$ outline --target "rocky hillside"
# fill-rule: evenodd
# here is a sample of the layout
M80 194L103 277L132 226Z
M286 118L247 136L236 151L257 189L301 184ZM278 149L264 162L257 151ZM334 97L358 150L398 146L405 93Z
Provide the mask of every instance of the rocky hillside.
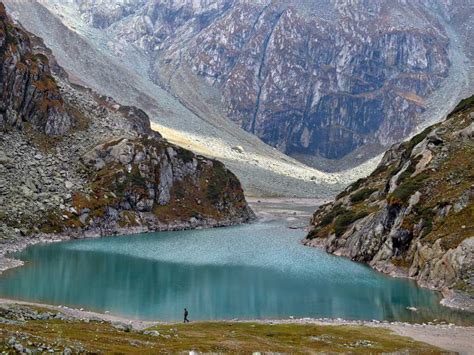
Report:
M84 20L99 29L110 31L119 40L109 44L119 56L126 42L141 48L149 59L151 79L177 96L189 107L216 105L215 100L229 118L270 145L310 163L315 163L313 157L340 159L365 145L365 156L381 152L383 148L407 137L419 122L420 116L429 106L429 98L444 84L443 79L457 80L456 72L467 66L463 54L456 53L457 38L450 26L457 25L458 34L470 36L471 27L464 28L458 23L469 23L469 19L453 15L453 9L463 8L462 13L472 11L472 5L425 1L416 2L396 1L273 1L269 0L255 1L232 0L220 1L191 1L187 0L159 1L134 0L118 5L110 0L92 1L76 0ZM187 81L202 87L199 94L186 86Z
M445 291L454 290L454 296L464 295L470 308L474 309L474 163L474 96L461 102L445 121L430 127L410 140L392 147L385 155L379 166L370 176L351 185L337 197L335 201L319 208L311 219L312 229L305 241L305 245L322 247L328 252L366 263L383 272L405 275L415 279L422 285Z
M63 102L54 78L50 75L47 57L40 53L32 53L31 44L27 35L12 24L8 19L3 4L0 10L0 52L1 78L0 129L8 125L22 128L28 123L40 131L49 135L60 135L66 133L70 128L71 124L70 119L64 109Z
M249 221L254 215L247 205L239 180L222 164L173 145L151 130L148 116L138 108L118 104L114 100L77 85L72 85L49 51L39 38L30 35L9 20L2 5L0 9L0 40L2 57L0 83L2 90L0 144L0 236L8 242L10 237L41 234L60 233L74 236L99 235L227 225Z
M3 0L13 18L30 32L44 39L45 43L52 51L57 61L67 72L71 82L91 88L97 92L106 93L124 105L135 106L146 111L156 129L170 142L223 162L239 178L247 194L259 196L288 196L292 197L319 196L333 196L343 187L365 174L367 167L359 167L355 170L329 174L310 167L266 144L253 134L246 132L226 117L217 90L212 90L194 74L175 80L181 84L181 92L186 91L194 100L185 100L183 95L179 96L150 81L150 55L132 42L127 42L113 31L114 25L106 28L93 27L90 18L71 1L54 0L28 1ZM99 6L100 1L91 1L82 3ZM130 6L135 2L127 1ZM216 95L211 97L213 91Z

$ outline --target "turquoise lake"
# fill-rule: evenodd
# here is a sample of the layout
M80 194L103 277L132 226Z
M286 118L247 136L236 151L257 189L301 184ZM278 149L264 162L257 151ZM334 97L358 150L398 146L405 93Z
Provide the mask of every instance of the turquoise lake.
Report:
M280 222L258 223L219 229L156 233L143 235L82 240L31 247L15 255L26 262L25 266L10 270L0 276L0 296L59 305L64 305L140 319L173 321L181 320L183 308L188 307L191 320L275 318L298 317L321 317L371 320L432 321L436 319L461 324L473 324L473 317L439 306L439 294L417 287L414 282L389 277L374 271L366 266L327 254L319 250L302 246L298 241L304 237L304 231L290 229ZM417 312L410 311L406 307L417 307Z

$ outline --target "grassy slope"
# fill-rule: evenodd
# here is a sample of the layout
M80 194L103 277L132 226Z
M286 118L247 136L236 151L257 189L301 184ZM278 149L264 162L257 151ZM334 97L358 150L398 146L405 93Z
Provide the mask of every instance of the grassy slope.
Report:
M137 332L126 332L115 329L109 323L52 320L48 321L37 320L13 325L2 324L0 331L0 351L9 350L8 341L13 336L26 347L34 348L39 346L50 345L52 349L61 350L67 347L74 351L82 350L96 352L137 353L176 352L195 350L205 352L278 352L305 353L319 351L362 353L403 352L422 354L434 354L443 353L440 349L396 335L385 329L354 326L325 326L294 324L267 324L216 322L159 325L151 329L159 331L160 336L145 335Z

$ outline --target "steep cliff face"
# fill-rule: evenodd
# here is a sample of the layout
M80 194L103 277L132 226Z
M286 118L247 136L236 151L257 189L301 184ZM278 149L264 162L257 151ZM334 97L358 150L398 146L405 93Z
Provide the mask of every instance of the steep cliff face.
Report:
M343 4L332 13L342 22L327 22L324 18L312 17L294 7L283 8L272 3L260 10L248 5L236 7L232 13L199 35L191 47L189 59L194 72L204 77L213 85L222 86L224 100L230 118L268 143L287 153L317 154L327 158L340 158L366 143L390 143L405 136L413 128L415 114L423 110L423 100L446 75L449 64L446 39L429 23L425 29L409 29L399 25L385 25L383 18L394 16L388 4L373 6L368 13L356 6ZM238 25L248 28L248 38L240 30L222 37L225 28L233 28ZM242 24L241 18L248 19Z
M95 16L101 18L96 26L100 28L107 26L120 40L140 46L148 53L151 64L150 77L188 103L196 104L197 98L182 88L182 79L191 76L202 79L210 90L219 90L221 103L229 118L267 143L290 155L317 156L333 159L341 158L362 146L387 146L406 137L418 123L417 118L426 108L426 100L449 74L450 62L448 53L449 39L445 23L440 18L448 20L456 4L448 3L389 1L251 1L135 1L133 11L127 4L126 16L114 16L114 21L110 21L110 15L119 11L106 0L101 2L100 9L82 4L81 9L86 21Z
M0 3L0 94L1 98L0 109L0 127L12 126L21 127L27 122L48 135L61 135L67 132L71 127L71 120L65 112L61 96L55 80L51 75L47 57L39 53L34 54L31 49L30 40L27 35L10 21L7 16L4 5Z
M474 302L474 164L474 96L461 102L452 114L443 122L430 127L409 141L393 146L385 155L380 165L368 178L360 180L350 186L331 203L320 207L312 217L312 229L305 241L306 245L321 246L331 253L348 257L354 260L367 263L373 267L385 272L401 273L414 278L421 284L442 290L453 289L467 295L471 309Z
M4 121L0 136L0 234L6 242L16 237L41 234L62 233L69 236L101 235L187 228L220 226L246 222L254 217L247 204L239 181L223 164L170 144L150 128L149 118L143 111L131 106L122 106L109 97L99 95L89 89L76 85L72 85L49 51L43 47L40 40L29 36L3 13L2 26L6 30L5 55L2 61L4 90L1 104ZM41 87L42 80L47 80L48 84ZM34 39L34 51L31 45Z

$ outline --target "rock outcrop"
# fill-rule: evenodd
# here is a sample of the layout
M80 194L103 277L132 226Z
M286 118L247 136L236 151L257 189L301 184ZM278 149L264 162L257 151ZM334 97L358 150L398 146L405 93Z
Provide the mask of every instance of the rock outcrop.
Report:
M182 81L203 79L210 93L218 90L221 103L229 118L267 143L290 155L299 156L317 156L338 160L362 146L378 147L377 151L407 137L418 122L417 117L425 110L426 100L448 75L451 64L448 49L450 43L447 23L454 8L464 8L460 4L423 2L389 1L245 1L237 0L215 1L131 1L118 6L106 0L94 5L80 0L79 7L85 19L98 28L107 28L119 39L114 46L120 47L120 42L132 43L142 48L148 56L152 67L151 78L192 106L207 105L185 89Z
M452 290L464 295L470 308L474 309L474 163L472 158L474 154L474 96L461 102L452 114L444 121L428 128L408 141L394 146L387 152L379 166L370 176L351 185L332 202L319 208L311 219L312 229L305 241L306 245L323 247L328 252L366 263L383 272L401 274L415 279L422 285L445 291Z
M247 222L254 216L247 204L239 181L223 164L170 144L150 128L149 118L145 112L134 107L121 105L109 97L101 96L89 89L70 83L66 74L58 65L48 49L43 46L41 40L27 33L18 25L12 23L1 6L0 13L2 74L0 80L2 85L0 147L0 235L8 244L12 237L32 236L40 234L60 234L79 237L202 227L212 227Z
M162 141L147 137L140 137L136 139L119 138L99 145L84 155L82 159L84 163L90 170L91 192L87 194L77 192L72 197L73 213L69 214L69 224L93 229L97 227L110 233L116 233L118 229L125 227L141 227L146 226L146 230L156 230L174 228L205 226L221 226L250 221L252 214L247 205L238 179L219 162L195 155L191 152Z
M64 135L71 127L71 120L65 111L60 93L55 80L51 74L47 57L41 53L33 53L29 37L8 19L4 6L0 2L0 98L0 128L4 128L8 125L19 127L29 124L49 135Z

